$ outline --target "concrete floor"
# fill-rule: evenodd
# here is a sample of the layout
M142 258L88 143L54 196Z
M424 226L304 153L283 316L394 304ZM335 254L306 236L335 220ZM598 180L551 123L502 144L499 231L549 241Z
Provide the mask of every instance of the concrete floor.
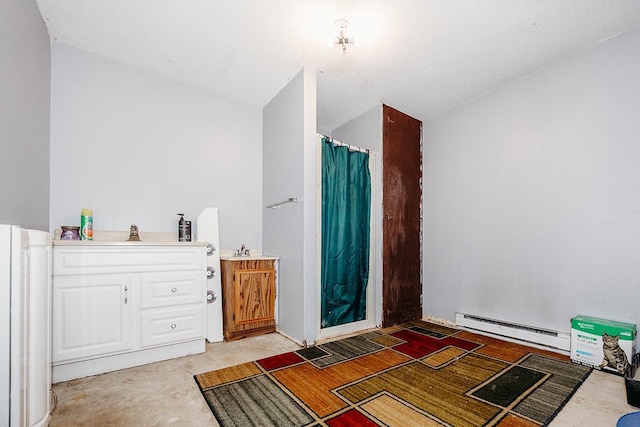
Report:
M278 334L271 334L230 342L207 344L207 351L204 353L56 384L52 387L57 397L57 406L52 415L51 426L199 426L218 425L193 379L193 375L274 355L299 348L295 343ZM624 414L640 410L627 404L623 377L595 370L549 426L553 427L596 426L615 426L618 419Z
M298 345L283 336L274 333L235 341L209 344L205 353L198 354L55 384L53 390L57 397L57 407L53 412L50 426L77 426L214 426L218 425L194 380L193 375L258 359L298 349Z

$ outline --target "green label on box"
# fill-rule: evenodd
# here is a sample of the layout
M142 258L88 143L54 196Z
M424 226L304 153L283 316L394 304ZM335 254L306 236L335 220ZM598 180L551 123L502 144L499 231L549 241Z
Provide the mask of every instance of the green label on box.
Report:
M626 340L631 341L635 340L637 331L636 329L636 325L628 323L611 321L584 316L578 316L570 320L572 329L598 336L602 336L603 332L605 332L609 335L618 336L620 340ZM583 335L582 338L586 338Z

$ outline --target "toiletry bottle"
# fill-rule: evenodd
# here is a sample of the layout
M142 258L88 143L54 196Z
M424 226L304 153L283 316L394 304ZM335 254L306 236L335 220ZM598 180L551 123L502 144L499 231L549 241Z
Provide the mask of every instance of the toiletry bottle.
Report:
M177 214L181 217L180 218L178 222L178 241L181 242L187 241L187 221L184 220L184 214L180 213Z
M185 241L190 242L191 242L192 226L192 222L188 220L184 222L186 222L186 232Z
M83 208L81 212L81 217L80 236L81 240L93 240L93 214L91 209L87 208Z

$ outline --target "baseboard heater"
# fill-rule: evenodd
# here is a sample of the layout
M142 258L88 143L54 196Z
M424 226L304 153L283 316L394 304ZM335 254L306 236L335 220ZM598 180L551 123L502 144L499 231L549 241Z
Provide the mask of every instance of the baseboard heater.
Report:
M488 335L536 346L545 348L567 354L570 349L570 334L531 326L518 324L506 321L493 319L476 315L456 312L456 323L458 327L482 334Z

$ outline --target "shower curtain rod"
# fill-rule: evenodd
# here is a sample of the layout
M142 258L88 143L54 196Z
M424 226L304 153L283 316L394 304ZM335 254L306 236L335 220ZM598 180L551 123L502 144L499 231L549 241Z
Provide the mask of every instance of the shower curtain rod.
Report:
M363 153L370 154L370 150L368 149L362 148L345 143L339 141L326 136L324 137L328 139L328 140L336 146L342 146L346 147L351 151L357 151Z

